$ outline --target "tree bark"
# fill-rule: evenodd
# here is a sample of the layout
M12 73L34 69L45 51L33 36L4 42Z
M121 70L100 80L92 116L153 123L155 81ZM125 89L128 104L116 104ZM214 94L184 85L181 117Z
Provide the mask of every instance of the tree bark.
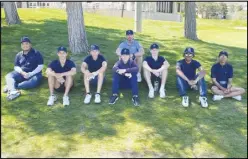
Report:
M16 2L0 2L3 3L4 10L5 12L6 22L8 25L15 24L19 24L21 23L17 10L15 3Z
M184 36L189 39L196 40L198 40L196 32L196 9L195 9L196 7L195 2L185 2L185 17L184 32Z
M66 2L67 19L68 27L68 35L69 45L70 49L73 54L82 53L88 53L88 43L85 29L84 22L82 4L82 2Z

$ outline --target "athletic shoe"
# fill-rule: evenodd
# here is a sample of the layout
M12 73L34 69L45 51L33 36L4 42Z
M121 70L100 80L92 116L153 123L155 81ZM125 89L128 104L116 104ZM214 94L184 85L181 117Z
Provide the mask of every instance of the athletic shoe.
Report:
M182 103L183 107L188 107L189 105L189 97L187 96L183 96L182 99Z
M100 103L101 101L101 97L99 93L97 93L95 94L95 98L94 102L96 103Z
M134 106L139 106L140 105L140 101L138 96L136 95L135 94L132 98L132 103L133 101Z
M231 97L237 100L240 101L242 100L242 96L240 95L236 96Z
M149 89L149 92L148 97L150 98L154 98L154 89L152 88L153 89Z
M166 97L165 90L163 89L159 91L160 93L160 98L165 98Z
M8 100L12 100L20 96L21 94L21 92L17 90L15 90L8 92L7 99Z
M47 104L49 106L55 105L54 104L57 99L56 95L53 95L49 96L49 98Z
M140 82L142 81L142 78L140 73L137 73L137 81Z
M89 104L92 96L90 93L87 93L85 97L84 102L85 104Z
M201 97L200 95L199 100L200 102L202 107L204 107L204 108L208 107L207 98L205 97Z
M67 107L70 103L69 98L68 96L63 96L63 105L66 106L67 104Z
M222 99L223 98L225 97L222 95L214 95L212 99L213 101L217 101Z
M116 94L114 94L110 97L109 104L114 105L112 104L116 104L115 103L118 99L118 95Z
M8 91L8 88L6 84L3 89L3 93L8 93L9 89Z

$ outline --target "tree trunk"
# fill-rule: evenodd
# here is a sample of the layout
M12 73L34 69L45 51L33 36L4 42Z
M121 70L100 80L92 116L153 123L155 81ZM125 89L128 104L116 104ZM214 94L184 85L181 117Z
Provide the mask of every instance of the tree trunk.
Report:
M195 9L196 7L195 2L185 2L185 17L184 32L184 36L189 39L196 40L198 40L196 32L196 9Z
M75 54L80 53L88 53L88 43L85 29L84 22L82 4L82 2L66 2L67 19L68 27L68 35L69 45L71 52Z
M21 23L17 10L15 3L16 2L0 2L3 3L4 10L5 12L6 22L8 25L15 24L19 24Z

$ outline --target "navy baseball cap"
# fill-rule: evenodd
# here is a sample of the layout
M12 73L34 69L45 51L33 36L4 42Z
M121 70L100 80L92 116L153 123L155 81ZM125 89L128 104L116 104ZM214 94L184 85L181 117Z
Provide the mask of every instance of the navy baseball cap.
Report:
M228 57L228 53L225 51L221 51L219 54L219 58L221 55L226 55L224 56Z
M194 49L192 47L188 47L184 50L184 54L188 53L193 54L194 54Z
M132 30L127 30L126 33L126 35L133 35L134 34Z
M27 42L31 43L30 39L28 38L30 37L24 36L21 38L21 43L26 42Z
M121 51L121 55L130 55L130 53L129 49L125 48L124 47Z
M95 50L99 50L99 46L94 44L92 45L91 45L90 49L91 51Z
M154 43L150 46L150 50L155 49L153 48L158 49L159 49L159 48L158 44Z
M59 46L57 50L58 52L61 51L67 52L67 49L65 47L61 46L60 47Z

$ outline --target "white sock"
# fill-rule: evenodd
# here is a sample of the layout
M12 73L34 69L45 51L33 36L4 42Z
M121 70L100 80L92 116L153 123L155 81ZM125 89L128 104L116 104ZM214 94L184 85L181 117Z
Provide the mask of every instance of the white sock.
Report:
M9 77L10 78L6 78L6 82L7 86L10 91L15 91L16 90L14 86L15 82L14 79Z
M165 86L163 85L161 85L160 90L160 91L164 91Z
M149 90L154 90L153 86L152 85L151 83L149 86L148 84Z

